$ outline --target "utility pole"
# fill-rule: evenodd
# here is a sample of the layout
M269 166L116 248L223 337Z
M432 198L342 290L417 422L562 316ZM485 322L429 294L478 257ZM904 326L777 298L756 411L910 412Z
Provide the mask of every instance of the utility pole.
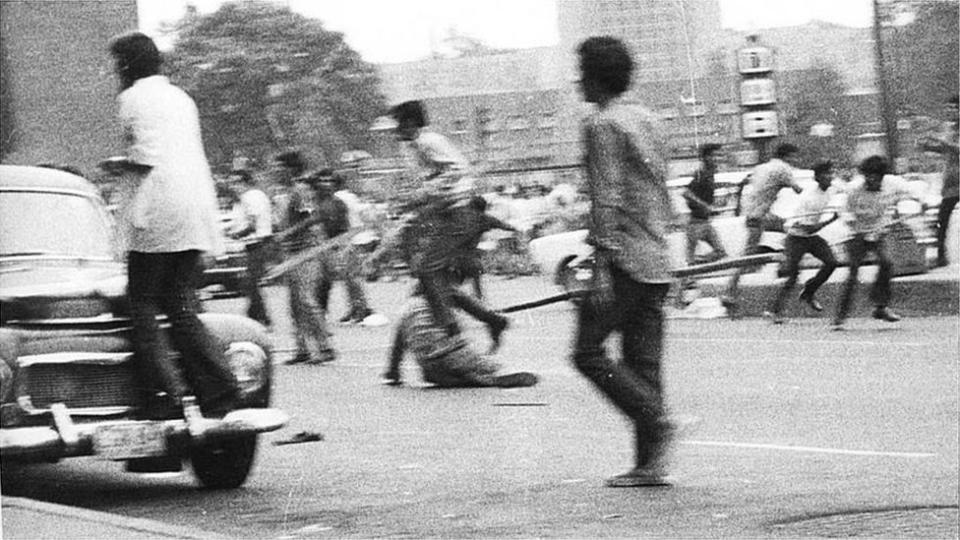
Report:
M892 106L887 79L885 75L885 67L882 42L882 33L880 11L880 0L873 0L873 26L876 63L876 73L880 95L881 116L885 135L885 145L887 157L891 167L895 166L898 155L898 139L896 114Z

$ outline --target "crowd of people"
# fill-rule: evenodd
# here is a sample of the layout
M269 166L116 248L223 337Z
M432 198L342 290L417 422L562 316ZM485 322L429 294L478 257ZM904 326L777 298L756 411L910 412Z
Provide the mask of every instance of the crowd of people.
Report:
M665 301L674 278L667 237L676 218L668 187L666 140L653 114L621 98L629 88L635 64L625 44L612 37L590 37L578 46L579 87L584 100L594 106L582 126L585 213L563 218L586 225L595 263L588 294L578 305L571 357L573 366L626 416L632 425L635 460L629 470L606 481L613 488L668 485L666 460L676 428L665 405L662 368L665 333ZM203 415L219 416L230 410L237 398L238 383L198 317L197 283L205 255L219 253L223 244L214 182L202 148L198 112L191 98L160 74L161 56L151 38L134 32L115 39L110 48L121 83L119 118L127 145L122 167L123 187L117 214L126 247L136 355L144 398L158 415L196 393ZM490 201L477 196L471 164L450 140L431 128L424 103L413 100L390 108L397 138L413 152L415 184L394 202L403 223L373 258L389 251L401 256L415 282L409 300L395 326L383 378L388 385L402 384L401 362L407 352L415 356L424 380L439 386L532 386L539 381L533 373L505 373L489 355L476 352L464 333L458 312L465 312L487 326L491 354L498 349L510 324L508 317L483 303L479 240L491 228L516 232L516 227L491 215ZM268 328L274 323L260 288L270 265L272 246L279 246L297 345L290 364L326 364L338 358L327 319L333 282L344 281L351 306L340 322L361 322L374 315L359 275L360 258L352 238L358 233L357 202L335 170L311 168L300 151L276 154L268 174L277 190L269 195L250 169L232 170L230 182L239 187L228 235L242 242L248 259L248 315ZM847 186L846 208L829 209L833 164L826 160L814 164L815 183L803 189L794 177L798 147L784 142L750 175L750 192L744 203L747 233L742 255L752 255L770 222L772 206L782 188L800 193L795 215L778 225L786 231L784 283L769 306L773 323L783 323L783 308L798 280L800 259L809 252L823 263L818 272L803 284L799 298L810 309L822 311L816 292L837 267L836 256L818 232L843 214L854 234L847 247L850 268L832 325L840 329L851 312L860 265L869 251L875 254L880 268L871 290L875 318L893 322L899 318L891 309L891 262L885 246L889 207L901 198L912 196L890 172L890 163L876 155L860 162L858 177ZM721 147L707 144L700 149L701 166L684 193L689 209L687 262L692 265L698 242L707 242L718 260L729 256L713 226L716 162ZM938 241L941 261L947 260L944 238L950 211L957 200L957 134L955 119L951 138L923 142L928 149L947 155ZM156 314L168 316L173 344L187 360L181 373L162 350ZM722 301L735 315L743 266L736 267ZM604 346L613 333L620 334L619 359L609 357ZM460 288L466 279L476 284L472 295ZM564 209L574 205L573 197L560 197Z

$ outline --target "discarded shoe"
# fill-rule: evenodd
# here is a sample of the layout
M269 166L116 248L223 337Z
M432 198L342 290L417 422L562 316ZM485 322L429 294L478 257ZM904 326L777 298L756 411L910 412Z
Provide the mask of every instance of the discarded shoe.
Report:
M278 440L273 443L276 446L292 444L297 444L309 442L316 442L324 440L323 435L317 432L302 431L295 434L288 439Z

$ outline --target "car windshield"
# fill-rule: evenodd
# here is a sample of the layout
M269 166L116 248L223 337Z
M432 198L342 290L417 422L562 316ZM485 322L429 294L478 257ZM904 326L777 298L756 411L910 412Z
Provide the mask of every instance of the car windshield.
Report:
M110 221L93 200L80 195L57 192L23 191L0 191L0 256L33 255L44 255L89 258L114 258Z

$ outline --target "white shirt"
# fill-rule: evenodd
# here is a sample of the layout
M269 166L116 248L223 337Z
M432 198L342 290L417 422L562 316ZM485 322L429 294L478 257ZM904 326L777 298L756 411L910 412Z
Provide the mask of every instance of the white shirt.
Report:
M858 176L852 180L848 190L846 209L850 214L850 226L854 233L866 235L869 241L882 234L892 222L890 215L894 206L899 200L915 198L906 181L902 177L891 175L885 175L881 183L880 191L867 191L863 176Z
M127 158L136 163L152 166L152 171L138 180L130 180L133 184L126 199L121 202L118 214L122 240L128 250L153 253L166 253L190 250L198 250L216 255L223 253L224 241L219 224L218 206L213 180L203 148L198 113L194 102L185 92L169 83L166 77L155 75L138 80L118 95L119 119L123 130Z
M822 190L816 183L805 188L800 195L792 217L786 220L786 229L788 234L796 236L812 236L808 228L819 224L822 220L824 211L828 208L833 193L829 190Z
M348 211L348 218L351 229L359 228L363 226L363 221L361 216L364 206L359 197L355 194L345 189L334 192L334 196L341 200L346 204Z
M238 207L237 223L235 224L236 230L244 230L248 225L252 225L254 230L243 239L247 242L257 242L271 235L273 221L270 200L264 192L256 188L250 188L240 196Z

